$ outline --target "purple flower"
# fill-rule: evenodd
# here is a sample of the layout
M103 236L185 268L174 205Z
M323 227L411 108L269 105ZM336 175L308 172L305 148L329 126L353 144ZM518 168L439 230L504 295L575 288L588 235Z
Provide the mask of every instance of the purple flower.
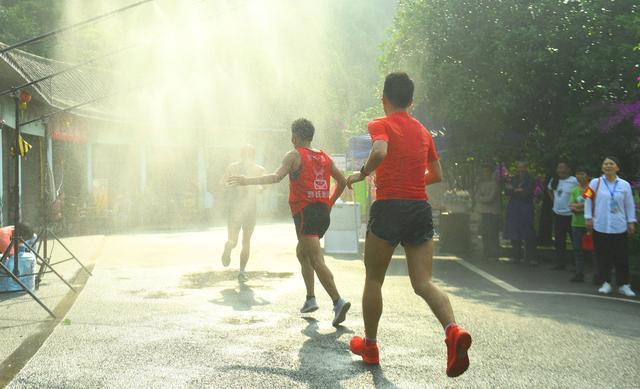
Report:
M613 104L612 106L614 113L613 115L606 118L600 129L602 133L609 133L614 128L627 120L632 120L633 125L640 128L640 101L629 103L621 103Z
M539 176L537 176L535 182L535 186L533 196L534 194L534 198L539 199L544 192L543 178Z

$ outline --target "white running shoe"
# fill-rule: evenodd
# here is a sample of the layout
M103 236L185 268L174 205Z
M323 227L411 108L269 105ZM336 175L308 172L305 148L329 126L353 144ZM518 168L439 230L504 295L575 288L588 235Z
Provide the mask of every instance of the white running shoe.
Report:
M637 295L636 294L631 288L629 284L626 284L619 287L618 291L619 293L628 297L634 297Z
M240 271L238 275L238 279L239 283L244 283L248 281L248 277L244 271Z
M612 288L610 284L608 282L604 282L600 288L598 290L599 293L605 294L609 294L612 292Z
M302 308L300 310L301 313L310 313L315 311L319 308L316 302L316 300L314 296L313 298L307 299L304 304Z
M340 298L333 308L334 312L334 318L332 322L332 326L336 326L343 322L346 318L346 315L351 306L351 303L341 298Z

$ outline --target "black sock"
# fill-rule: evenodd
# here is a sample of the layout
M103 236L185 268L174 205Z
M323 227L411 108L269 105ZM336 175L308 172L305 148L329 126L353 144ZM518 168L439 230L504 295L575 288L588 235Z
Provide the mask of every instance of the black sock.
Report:
M313 295L308 295L307 294L306 299L309 300L313 298L315 298L315 296Z

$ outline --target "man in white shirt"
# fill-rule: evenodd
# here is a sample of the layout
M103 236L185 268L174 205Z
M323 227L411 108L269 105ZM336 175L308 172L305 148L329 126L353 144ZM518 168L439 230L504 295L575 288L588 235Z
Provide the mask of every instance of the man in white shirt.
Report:
M571 190L579 184L576 177L570 175L570 166L565 162L560 162L557 166L557 177L552 179L548 185L548 192L553 201L554 239L554 243L556 255L556 264L553 270L564 270L566 266L566 240L567 234L571 239L571 227L572 211L570 208L570 202Z

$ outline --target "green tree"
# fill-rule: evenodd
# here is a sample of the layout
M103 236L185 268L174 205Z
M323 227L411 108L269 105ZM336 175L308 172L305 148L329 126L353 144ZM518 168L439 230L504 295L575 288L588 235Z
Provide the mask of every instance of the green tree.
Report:
M0 42L11 45L19 42L42 34L50 31L58 27L58 23L63 10L62 2L55 0L0 0ZM24 47L25 50L43 56L49 57L55 54L55 41L51 39L47 39Z
M637 170L640 163L634 156L639 152L638 133L631 120L622 120L610 129L602 128L621 106L639 100L634 76L638 71L638 52L632 52L633 43L640 39L640 8L634 0L611 1L599 0L571 1L463 0L454 2L442 0L409 0L400 2L390 37L385 44L382 71L408 70L417 82L414 113L432 127L447 129L450 160L462 161L471 156L486 160L492 159L511 160L522 157L540 166L549 167L560 157L574 162L595 164L603 154L614 153L622 157L631 172Z

